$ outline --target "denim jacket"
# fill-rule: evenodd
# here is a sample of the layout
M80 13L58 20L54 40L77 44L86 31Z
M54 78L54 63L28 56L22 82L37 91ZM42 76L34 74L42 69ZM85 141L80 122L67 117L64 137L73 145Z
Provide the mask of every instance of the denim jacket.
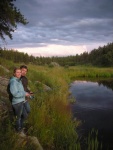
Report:
M10 91L13 97L12 100L12 105L22 102L26 101L25 100L25 96L26 92L24 90L22 83L20 79L15 77L12 77L9 82L10 86Z

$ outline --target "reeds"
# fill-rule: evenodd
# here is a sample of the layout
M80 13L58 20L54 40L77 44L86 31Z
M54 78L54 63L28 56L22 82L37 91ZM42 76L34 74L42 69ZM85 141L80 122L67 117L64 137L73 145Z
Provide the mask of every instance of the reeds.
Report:
M90 132L86 141L87 146L87 150L102 150L102 144L103 143L99 142L98 137L98 131L95 131L95 129L92 129L91 134Z

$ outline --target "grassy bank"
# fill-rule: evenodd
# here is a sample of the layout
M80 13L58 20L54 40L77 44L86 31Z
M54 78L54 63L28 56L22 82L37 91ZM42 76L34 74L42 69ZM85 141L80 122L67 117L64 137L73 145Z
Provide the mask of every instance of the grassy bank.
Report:
M68 93L69 83L79 77L87 78L88 77L93 78L98 77L96 78L103 77L113 77L113 69L111 68L103 68L81 67L83 66L66 68L60 67L54 67L42 66L28 65L29 71L28 73L29 85L32 91L37 91L38 88L38 91L36 95L35 93L35 97L34 100L30 101L31 108L31 112L28 119L27 120L25 126L26 126L28 131L27 130L28 135L35 136L37 137L42 145L43 148L47 150L81 150L81 147L76 129L79 124L79 121L75 120L72 115L71 113L70 106L68 100ZM0 122L0 126L2 129L0 133L0 140L5 142L0 142L0 149L14 150L16 146L16 149L18 150L22 149L26 150L33 149L32 145L25 142L19 147L17 143L17 137L14 133L12 122L7 117L7 120L4 120ZM19 66L22 64L15 64L10 61L5 60L4 62L1 58L0 61L1 65L5 67L11 71L7 73L4 69L0 67L2 71L1 73L0 71L0 76L3 76L10 77L15 66ZM43 91L43 88L35 81L40 81L40 82L49 86L52 90L50 91ZM95 141L92 145L94 146Z
M73 80L72 81L76 79L77 78L87 79L88 78L97 78L95 79L102 78L113 78L113 70L112 66L111 68L100 68L96 67L84 66L77 66L73 67L65 68L66 73L69 79Z
M44 148L49 149L62 149L60 150L67 149L74 149L79 146L77 139L78 138L77 134L75 130L78 124L78 122L75 123L72 119L72 117L70 107L67 100L68 94L68 85L64 78L65 78L62 68L53 68L43 67L29 66L29 68L31 68L29 72L29 78L33 79L35 81L39 81L51 87L52 91L46 92L41 91L41 89L40 89L39 93L36 94L35 99L35 100L31 102L32 109L31 114L28 121L30 126L29 129L29 133L34 135L38 137L43 145ZM35 88L39 88L37 84L34 84ZM35 72L33 71L36 70Z
M63 74L63 72L62 68L55 68L43 67L31 65L28 66L29 70L28 75L29 81L29 85L32 91L37 91L38 88L39 92L35 95L35 99L32 101L30 101L31 109L31 113L28 118L25 125L27 128L27 134L32 136L36 136L39 140L41 144L44 149L57 149L61 150L66 149L75 149L79 147L80 147L78 141L78 136L76 132L76 128L78 125L78 121L74 122L72 118L72 116L69 104L67 100L68 96L68 85L65 79L65 74ZM28 149L27 147L31 148L30 142L26 147L26 142L24 143L19 147L18 148L17 137L14 133L15 133L12 125L12 123L7 117L7 121L2 119L0 125L3 130L1 130L0 137L1 141L5 141L1 143L0 144L0 149L24 149ZM22 64L13 64L12 62L6 61L1 61L1 65L10 70L10 72L4 72L6 71L2 68L1 67L2 71L0 73L1 76L10 77L12 73L15 66L19 66ZM45 84L51 88L51 91L46 92L42 90L42 87L38 85L39 84L35 81L39 81L44 84ZM11 136L13 138L10 138L10 134ZM9 143L9 146L6 145Z

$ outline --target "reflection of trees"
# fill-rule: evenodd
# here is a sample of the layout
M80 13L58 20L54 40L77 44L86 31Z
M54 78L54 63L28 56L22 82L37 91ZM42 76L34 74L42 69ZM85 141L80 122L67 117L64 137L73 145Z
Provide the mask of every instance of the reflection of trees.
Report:
M90 78L85 78L85 81L83 78L79 78L75 80L80 81L95 82L93 83L97 82L99 86L102 85L108 88L108 89L112 89L113 91L113 79L105 79L107 80L103 79L99 79L99 81L97 78L91 79L92 78L88 79Z
M113 90L113 80L102 80L98 81L98 84L101 85L106 86L108 88Z

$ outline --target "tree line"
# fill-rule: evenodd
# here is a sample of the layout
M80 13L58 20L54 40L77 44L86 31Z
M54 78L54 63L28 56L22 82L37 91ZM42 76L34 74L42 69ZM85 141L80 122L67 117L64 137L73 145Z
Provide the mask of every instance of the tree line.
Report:
M26 52L25 54L17 51L12 50L8 50L0 48L0 57L10 60L11 60L14 62L21 62L26 64L31 63L38 65L49 65L52 63L50 62L55 62L62 66L66 66L85 65L92 65L105 67L109 66L113 66L113 43L108 43L106 46L100 47L97 49L92 50L90 53L86 52L83 53L79 55L77 54L76 56L58 57L34 57L31 55L30 57ZM17 26L19 23L24 25L28 24L28 22L27 20L17 7L16 7L14 2L17 0L0 0L0 40L1 38L4 42L5 40L5 36L8 36L11 40L12 38L12 34L17 28Z
M19 52L16 50L8 50L4 48L5 49L0 48L0 57L5 58L3 59L13 60L11 61L19 63L21 62L26 64L31 63L37 65L49 65L53 62L55 62L62 66L67 66L84 65L89 65L105 67L109 67L113 66L113 43L109 43L105 46L97 48L99 49L94 49L90 52L85 52L79 55L78 54L74 56L58 57L59 56L49 57L35 57L31 55L29 56L27 53Z

